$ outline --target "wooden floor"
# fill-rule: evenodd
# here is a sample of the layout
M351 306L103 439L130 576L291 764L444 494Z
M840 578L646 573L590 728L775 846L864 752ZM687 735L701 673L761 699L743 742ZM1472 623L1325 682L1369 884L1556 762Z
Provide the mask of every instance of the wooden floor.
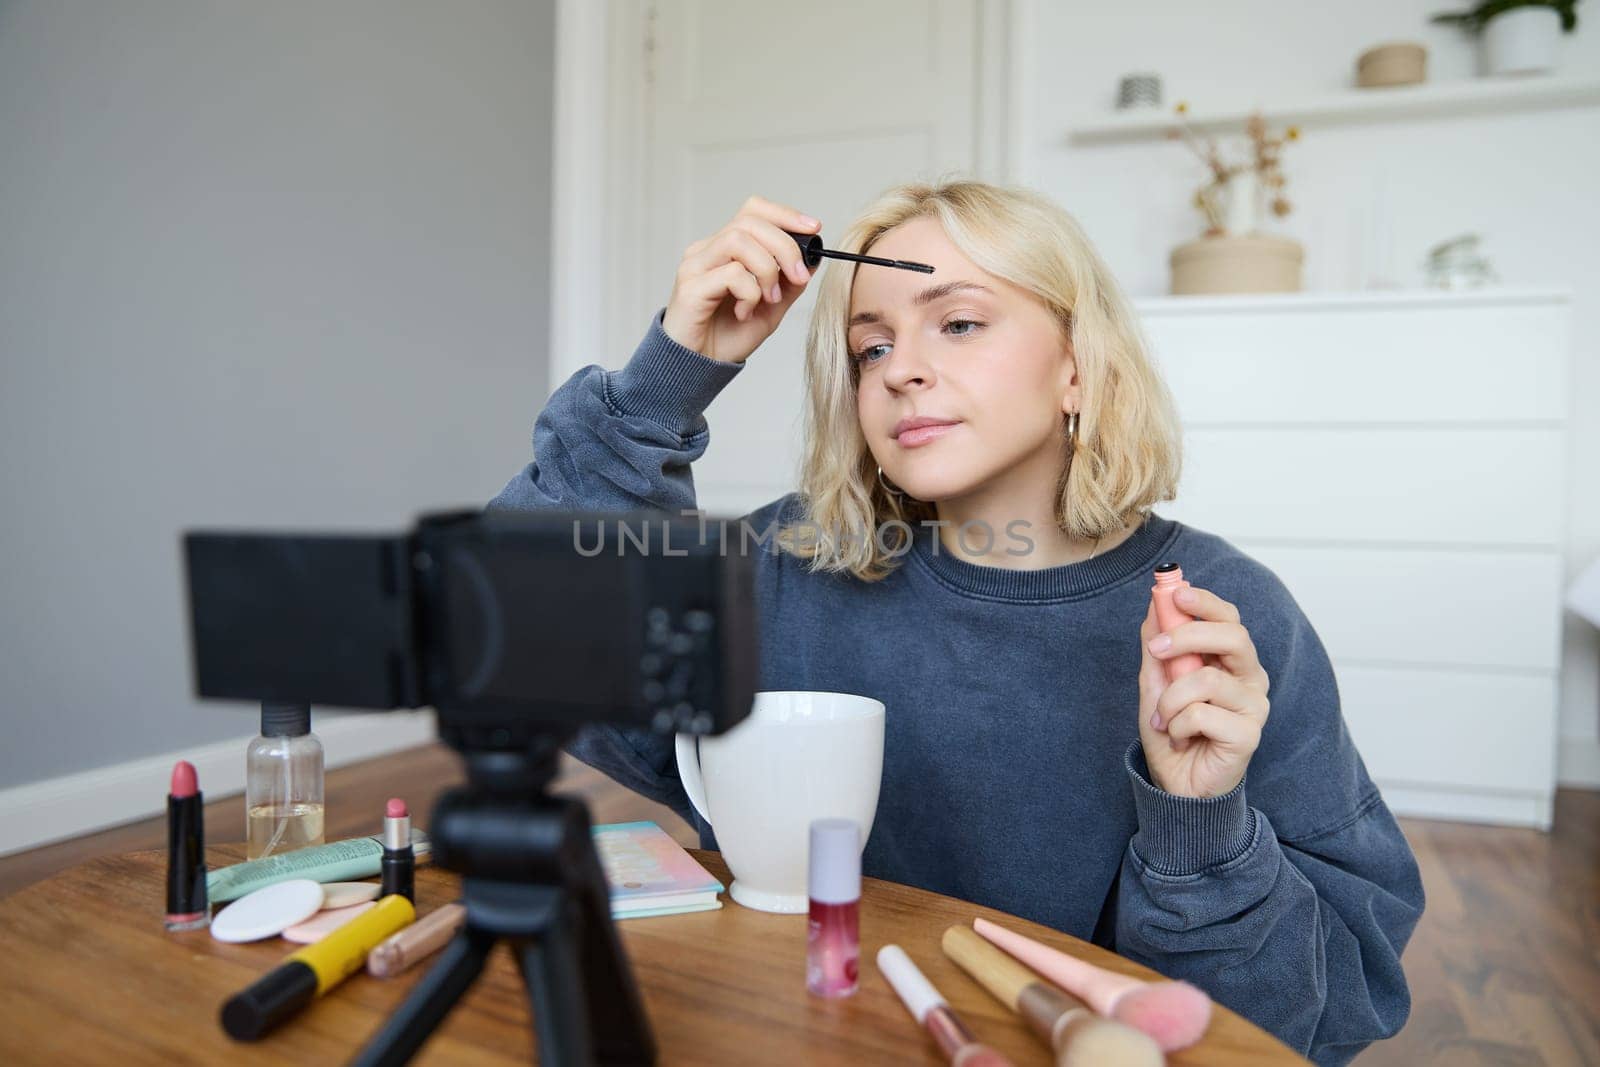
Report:
M1413 997L1412 1015L1401 1035L1370 1050L1357 1063L1405 1065L1600 1065L1600 792L1558 790L1553 833L1418 820L1401 820L1421 868L1427 899L1425 914L1403 958Z
M1521 1065L1600 1066L1600 792L1559 791L1552 834L1419 820L1401 821L1422 869L1428 900L1426 913L1403 958L1414 998L1411 1020L1400 1036L1371 1048L1356 1061L1363 1067ZM437 793L461 779L454 755L435 744L329 773L327 785L329 839L377 833L385 797L403 794L423 827ZM0 859L0 897L94 855L164 847L164 821L158 818ZM585 796L597 823L654 819L686 845L698 845L690 828L672 812L635 796L589 768L568 759L555 791ZM243 840L243 806L236 796L208 803L206 818L210 841Z

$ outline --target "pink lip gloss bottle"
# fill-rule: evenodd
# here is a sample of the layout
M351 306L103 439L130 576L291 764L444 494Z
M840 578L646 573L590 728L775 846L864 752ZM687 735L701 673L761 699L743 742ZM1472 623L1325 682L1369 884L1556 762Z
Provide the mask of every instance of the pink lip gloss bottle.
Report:
M1166 562L1155 568L1152 595L1159 631L1167 635L1179 626L1194 621L1192 617L1177 607L1172 598L1181 589L1190 587L1184 579L1180 566L1174 562ZM1178 678L1203 666L1204 662L1200 655L1193 653L1187 653L1164 661L1169 684Z
M808 883L810 899L807 944L806 981L809 993L829 999L851 996L858 989L860 872L861 844L859 826L851 819L818 819L810 825Z

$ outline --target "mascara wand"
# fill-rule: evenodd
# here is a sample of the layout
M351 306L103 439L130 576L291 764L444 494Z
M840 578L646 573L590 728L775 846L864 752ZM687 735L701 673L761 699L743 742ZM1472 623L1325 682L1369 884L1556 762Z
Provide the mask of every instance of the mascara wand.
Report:
M808 270L814 270L824 257L860 263L896 268L930 274L936 269L928 264L856 254L825 248L821 235L809 235L790 232L802 251L804 262Z

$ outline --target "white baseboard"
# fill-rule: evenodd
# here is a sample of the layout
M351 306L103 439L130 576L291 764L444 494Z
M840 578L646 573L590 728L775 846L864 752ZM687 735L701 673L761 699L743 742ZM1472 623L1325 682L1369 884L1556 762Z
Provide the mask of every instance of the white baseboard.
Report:
M1571 738L1561 738L1559 752L1558 775L1559 784L1570 787L1590 789L1600 789L1600 740Z
M188 759L196 768L201 789L208 801L244 791L245 779L245 750L253 734L200 747L131 761L28 784L0 791L0 856L146 818L164 811L172 767L180 759ZM435 718L431 710L368 715L362 714L318 721L313 730L324 746L327 769L427 743L436 736Z
M1553 819L1553 794L1471 790L1435 787L1408 783L1388 783L1380 779L1378 783L1387 806L1396 816L1526 827L1548 831Z

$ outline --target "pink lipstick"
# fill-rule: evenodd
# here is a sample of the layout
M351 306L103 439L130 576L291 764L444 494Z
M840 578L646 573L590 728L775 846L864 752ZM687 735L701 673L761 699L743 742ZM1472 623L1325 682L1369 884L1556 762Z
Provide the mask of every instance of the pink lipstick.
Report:
M204 855L203 796L199 790L194 765L181 760L173 768L168 799L168 845L167 898L165 927L169 932L205 928L210 923Z
M411 827L407 805L401 797L387 800L384 823L384 849L380 864L381 885L380 897L397 894L414 903L414 877L415 861L411 838Z
M902 447L911 448L922 446L936 440L955 428L954 423L922 428L905 432L898 437L897 441Z
M960 419L943 419L935 414L918 414L918 416L908 416L895 424L890 434L896 442L909 448L915 448L942 437L960 422Z

